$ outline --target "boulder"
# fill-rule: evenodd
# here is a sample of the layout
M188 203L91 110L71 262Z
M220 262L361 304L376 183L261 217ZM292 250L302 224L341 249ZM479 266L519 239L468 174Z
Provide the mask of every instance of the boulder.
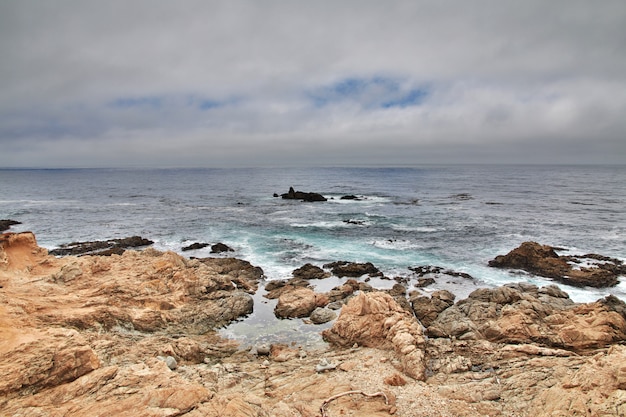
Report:
M235 250L223 243L219 242L211 246L211 253L215 253L232 252Z
M499 268L521 269L532 274L554 279L565 284L579 287L584 286L599 287L609 287L617 285L619 275L626 275L626 268L621 260L595 254L559 256L553 247L546 245L541 245L535 242L525 242L505 255L500 255L489 262L489 266Z
M293 289L280 295L274 311L277 318L290 318L307 317L318 307L322 307L328 304L328 299L325 295L315 293L312 289L303 287L294 287Z
M287 193L281 194L282 199L286 199L301 200L306 202L327 201L327 199L322 195L318 193L313 192L309 192L295 191L291 186Z
M407 312L388 294L378 291L369 293L360 293L349 301L343 308L338 318L330 329L326 329L322 333L325 340L332 344L347 347L356 344L363 346L389 350L393 350L400 359L403 371L411 377L420 380L424 380L426 367L423 348L425 344L425 340L422 327L415 317Z
M6 219L2 219L4 220L0 220L0 232L2 232L9 229L10 227L14 225L20 224L22 223L14 220Z
M332 309L327 308L317 307L310 315L310 319L312 323L317 324L321 324L326 323L335 319L337 315Z
M365 263L361 263L342 261L338 261L331 263L325 264L323 267L327 269L331 269L331 272L335 275L339 277L359 277L366 274L371 275L376 275L381 273L373 264L369 262Z
M454 304L455 295L446 290L442 290L436 291L430 297L420 296L411 299L411 306L416 317L424 326L428 327L434 322L440 313Z
M317 266L308 263L293 271L292 274L295 278L299 278L307 280L312 279L322 279L330 277L330 273L326 272L321 268Z

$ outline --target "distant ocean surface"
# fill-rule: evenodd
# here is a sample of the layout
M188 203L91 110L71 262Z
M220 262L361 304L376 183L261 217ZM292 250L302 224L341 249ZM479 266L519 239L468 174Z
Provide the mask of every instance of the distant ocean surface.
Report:
M487 267L488 261L519 246L523 241L535 241L568 249L570 254L597 253L626 260L626 166L426 166L414 168L214 169L0 169L0 218L21 221L11 231L33 230L40 245L50 249L69 242L100 240L138 235L155 241L155 248L197 257L212 256L209 248L183 253L181 248L195 242L224 243L237 250L229 254L261 267L268 279L289 278L293 270L309 262L318 265L339 260L371 262L388 276L411 276L410 266L433 265L471 274L475 281L442 279L426 291L447 287L459 299L478 287L524 281L543 286L552 283L547 279ZM611 293L626 301L626 277L617 287L606 289L575 288L559 285L576 301L592 301ZM291 185L297 190L318 192L330 199L326 202L307 203L272 197L287 192ZM343 195L357 195L360 200L340 200Z

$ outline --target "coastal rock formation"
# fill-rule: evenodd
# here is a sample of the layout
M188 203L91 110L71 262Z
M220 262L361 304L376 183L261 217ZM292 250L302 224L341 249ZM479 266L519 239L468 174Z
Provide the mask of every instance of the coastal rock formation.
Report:
M211 253L215 253L232 252L235 250L223 243L219 242L211 246Z
M416 317L424 326L428 327L437 319L438 315L446 309L454 305L455 296L447 290L440 290L432 293L431 297L422 296L412 297L411 300L411 306Z
M611 296L590 304L574 304L563 291L553 286L538 288L524 284L475 291L469 298L452 305L453 295L437 291L422 303L415 291L409 295L417 312L443 309L428 330L469 328L450 337L426 337L418 320L391 296L352 279L323 295L343 301L350 298L333 327L324 332L333 345L315 350L291 344L258 345L256 354L218 336L213 329L252 307L250 294L263 272L245 262L226 258L186 259L170 252L159 252L150 248L107 257L91 256L55 258L38 246L33 233L0 234L0 416L59 416L90 417L96 415L155 417L177 416L198 417L247 416L303 417L319 416L323 405L328 416L390 417L407 416L477 417L482 416L626 416L626 350L623 333L626 304ZM308 289L294 278L286 293ZM398 300L405 291L398 286L391 291Z
M490 267L520 269L536 275L554 279L565 284L574 286L609 287L617 285L619 275L626 275L626 267L621 260L594 254L563 256L559 256L553 247L532 242L524 242L517 248L505 255L500 255L488 263Z
M145 247L153 244L153 241L137 236L133 236L127 238L117 239L113 239L105 241L75 242L63 245L59 248L49 251L50 255L63 256L73 255L72 256L91 254L89 255L96 255L109 256L113 254L121 255L127 248L136 248Z
M487 340L491 342L511 343L515 344L532 343L543 346L581 351L588 349L602 347L626 340L626 318L623 314L624 303L611 297L594 303L584 304L576 304L571 301L566 293L554 286L539 288L529 284L511 284L493 289L479 289L471 293L467 298L442 311L435 320L430 322L428 335L438 337L453 337L463 340ZM426 316L429 322L432 316Z
M338 262L329 263L322 266L327 269L331 269L331 271L335 276L342 277L359 277L366 274L374 276L375 275L379 275L380 271L373 264L369 262L365 263L361 263L344 261L336 261Z
M279 318L290 318L307 317L318 307L323 307L329 303L328 299L325 295L316 293L311 288L299 287L294 287L289 291L282 293L278 299L275 309L275 315Z
M318 193L313 192L309 192L295 191L291 186L288 192L280 195L284 199L302 200L303 201L308 202L327 201L327 199L322 195Z
M182 251L186 251L197 250L202 249L210 245L207 243L206 243L197 242L192 244L181 248Z
M323 269L317 266L308 263L297 269L292 272L293 277L307 280L312 279L322 279L330 277L330 273L325 272Z
M20 222L14 220L6 219L2 219L4 220L0 220L0 232L3 232L7 230L12 226L14 225L21 224Z
M342 309L339 317L331 328L322 332L324 339L333 344L341 346L350 346L354 344L382 349L393 349L399 357L403 370L409 376L418 380L424 380L426 368L423 349L425 342L422 327L417 320L398 305L390 295L380 292L372 292L370 293L361 293L352 299Z

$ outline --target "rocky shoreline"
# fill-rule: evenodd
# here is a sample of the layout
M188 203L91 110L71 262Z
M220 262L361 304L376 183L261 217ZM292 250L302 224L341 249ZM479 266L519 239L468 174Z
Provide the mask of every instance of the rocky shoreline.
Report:
M588 304L575 303L557 286L542 287L521 283L494 288L479 288L462 301L446 290L425 295L399 278L389 290L376 290L366 280L383 276L372 264L337 262L320 267L308 264L294 271L291 280L264 282L263 270L237 258L188 259L171 252L126 250L120 254L55 257L39 246L32 232L0 234L0 373L0 415L74 416L117 415L150 416L393 416L626 416L626 304L612 295ZM267 299L276 300L275 315L281 318L301 317L313 321L335 320L322 334L328 346L313 352L295 344L259 346L249 350L218 336L216 329L254 311L253 296L263 288ZM310 283L331 276L344 278L340 286L318 293ZM413 269L417 279L458 272L426 266ZM595 266L586 264L574 270L598 268L611 262L604 258ZM510 268L520 268L531 263L518 262ZM624 273L617 264L616 277Z

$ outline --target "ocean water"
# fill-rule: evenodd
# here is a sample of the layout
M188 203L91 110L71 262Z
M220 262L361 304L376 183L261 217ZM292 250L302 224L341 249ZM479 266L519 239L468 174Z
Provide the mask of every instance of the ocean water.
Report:
M228 255L244 259L263 269L268 280L288 278L293 270L308 262L318 265L339 260L373 263L388 276L412 276L408 268L428 264L471 274L475 280L444 278L425 291L447 288L461 299L478 287L524 281L543 286L553 282L543 278L487 267L488 261L530 240L564 248L571 254L597 253L626 260L626 166L424 166L412 168L143 169L108 169L0 170L0 218L22 221L13 231L32 230L41 246L52 248L68 242L109 239L138 235L155 241L155 248L197 257L212 256L209 248L181 253L181 248L194 242L223 242L236 250ZM606 289L576 288L560 285L576 301L592 301L611 293L626 301L626 276L617 287ZM326 202L307 203L272 197L274 193L285 193L291 185L297 190L318 192L330 199ZM272 305L257 297L255 314L268 315ZM252 331L245 326L255 327L253 320L237 325L228 331ZM360 200L340 200L343 195L358 195ZM376 281L375 285L390 286L392 282ZM294 331L277 328L270 332Z

